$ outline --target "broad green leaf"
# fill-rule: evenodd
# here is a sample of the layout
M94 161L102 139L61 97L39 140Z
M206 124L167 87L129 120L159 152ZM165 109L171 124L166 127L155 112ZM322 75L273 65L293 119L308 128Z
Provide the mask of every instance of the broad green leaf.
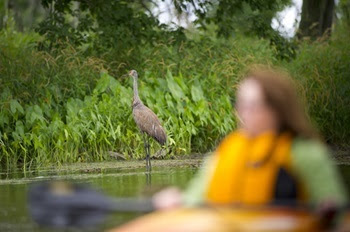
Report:
M196 102L200 101L200 100L204 99L203 91L202 90L200 85L192 85L191 89L191 93L192 99Z
M13 99L10 102L10 109L12 113L21 112L19 113L24 114L24 110L22 106L21 106L17 100Z
M19 135L22 137L24 137L24 126L22 122L23 121L16 121L16 131L18 134Z
M167 81L168 87L171 93L175 99L179 100L185 97L185 96L181 88L180 87L175 81L171 74L170 73L167 77Z
M94 93L101 93L105 91L109 86L110 82L110 76L106 73L102 73L100 79L98 81L96 86L94 90Z

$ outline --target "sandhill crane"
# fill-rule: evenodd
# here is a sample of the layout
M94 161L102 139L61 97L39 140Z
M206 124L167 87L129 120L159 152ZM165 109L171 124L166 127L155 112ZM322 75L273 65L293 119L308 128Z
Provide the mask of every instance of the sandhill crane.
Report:
M146 153L146 167L147 171L151 171L149 136L153 137L159 144L164 145L166 142L167 137L165 131L162 126L158 118L154 112L144 105L139 97L138 90L138 73L134 70L129 71L129 75L133 77L133 89L134 93L132 105L132 112L134 120L141 132L143 137L145 153Z

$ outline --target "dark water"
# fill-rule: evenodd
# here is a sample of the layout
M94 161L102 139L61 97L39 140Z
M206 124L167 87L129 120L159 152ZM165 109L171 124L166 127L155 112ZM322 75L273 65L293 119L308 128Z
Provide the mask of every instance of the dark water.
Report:
M349 196L350 196L350 165L338 165L340 173L341 173L343 180L347 188Z
M97 172L90 173L65 175L57 176L50 173L36 178L35 174L31 174L25 178L0 180L0 231L80 231L76 229L64 230L53 230L50 228L42 228L33 222L28 214L27 205L27 191L31 184L36 183L41 180L52 179L62 179L80 183L87 183L95 188L101 189L106 195L116 197L145 197L150 196L155 192L164 187L171 185L178 186L183 189L196 171L196 168L186 167L178 167L174 168L168 167L155 167L151 175L151 184L149 184L143 168L139 169L119 171ZM81 231L101 231L112 228L140 215L140 213L113 213L107 217L103 224L88 230L85 229ZM17 177L22 177L19 173Z
M68 180L79 183L87 183L95 188L101 189L106 195L116 197L145 197L150 196L155 192L164 187L171 185L179 186L180 188L184 188L188 182L193 176L197 169L193 167L155 167L151 175L151 184L149 184L144 169L130 169L122 171L115 170L103 171L94 171L90 173L77 173L71 174L67 173L58 175L48 172L39 176L37 173L30 173L25 177L18 173L11 176L11 180L3 176L0 182L0 231L37 231L41 232L52 231L101 231L112 228L136 217L141 213L114 213L105 218L104 223L94 228L79 230L75 229L65 230L53 230L50 228L42 228L33 222L28 214L27 205L27 191L31 184L36 183L41 180L54 179L61 179ZM350 166L346 165L340 165L339 168L345 182L350 190Z

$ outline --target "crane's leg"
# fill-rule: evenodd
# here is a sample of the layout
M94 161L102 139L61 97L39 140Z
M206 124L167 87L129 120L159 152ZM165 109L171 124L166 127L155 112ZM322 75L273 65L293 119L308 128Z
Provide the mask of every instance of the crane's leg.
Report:
M144 147L146 155L146 169L148 172L151 171L150 161L149 148L149 143L148 136L144 133L141 134L143 135Z
M152 168L151 166L150 153L150 147L149 140L149 136L146 135L147 139L146 137L147 143L147 150L146 159L148 170L146 170L150 172Z
M151 176L151 172L147 172L145 173L146 175L146 184L147 186L151 186L151 181L152 183Z

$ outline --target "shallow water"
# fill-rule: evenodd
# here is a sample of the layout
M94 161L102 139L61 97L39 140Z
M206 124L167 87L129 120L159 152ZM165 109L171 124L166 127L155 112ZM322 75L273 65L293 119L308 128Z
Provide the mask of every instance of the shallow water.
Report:
M147 183L147 178L144 167L140 168L134 165L130 165L137 168L121 168L116 169L110 168L91 167L66 169L62 171L49 170L30 172L24 175L20 172L16 172L4 175L3 173L0 180L0 231L37 231L41 232L52 231L101 231L112 228L136 217L141 213L116 213L110 214L102 224L94 228L81 230L74 229L66 230L62 230L40 227L32 221L28 214L27 205L27 191L31 184L36 183L43 180L58 179L68 180L77 183L86 183L97 189L101 189L106 195L116 197L145 197L150 196L155 192L164 187L171 185L179 186L180 188L184 188L188 182L193 176L197 169L197 165L191 164L187 161L186 165L171 165L175 167L168 167L169 163L163 166L154 167L151 176L151 183ZM339 165L340 171L350 191L350 166L346 165ZM198 164L198 160L193 163ZM177 160L172 162L176 164Z
M43 228L34 223L28 214L27 205L27 192L30 185L41 180L54 179L62 179L72 181L78 183L86 183L97 189L101 189L106 195L116 197L146 197L166 186L173 185L183 188L195 173L197 168L192 166L184 167L154 167L151 176L151 183L148 183L144 168L140 168L123 170L95 170L81 173L67 174L59 174L52 172L46 172L39 176L32 174L24 178L4 179L0 180L0 231L54 231L50 228ZM88 230L89 231L100 231L111 228L140 215L140 213L113 213L107 217L103 224ZM79 231L78 229L71 229L70 231ZM56 230L55 231L66 231L68 230ZM86 229L80 231L86 231Z

